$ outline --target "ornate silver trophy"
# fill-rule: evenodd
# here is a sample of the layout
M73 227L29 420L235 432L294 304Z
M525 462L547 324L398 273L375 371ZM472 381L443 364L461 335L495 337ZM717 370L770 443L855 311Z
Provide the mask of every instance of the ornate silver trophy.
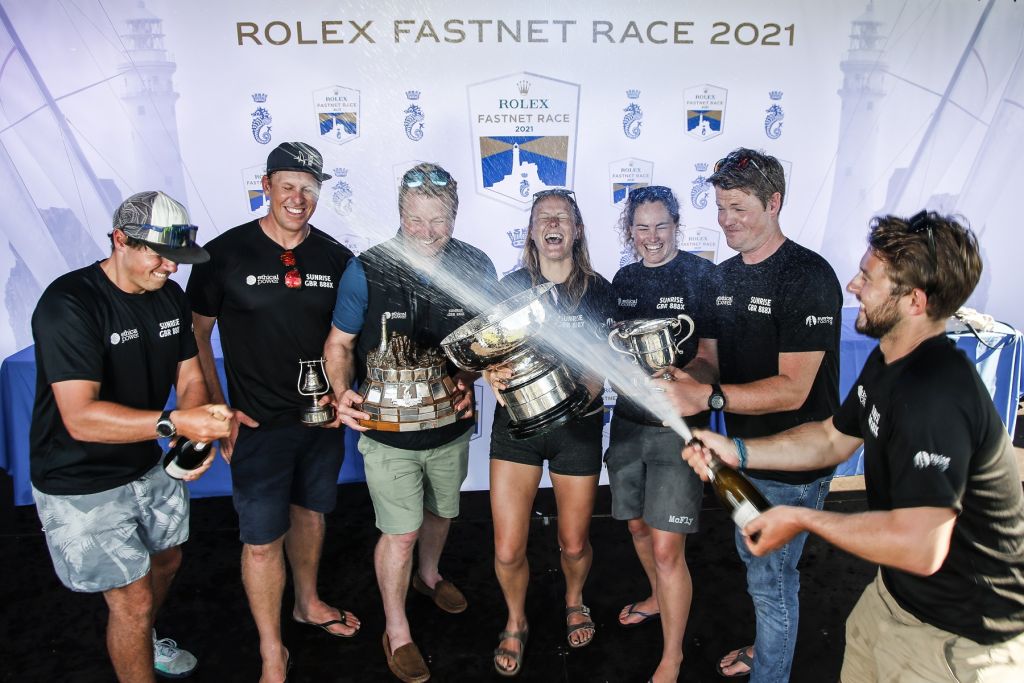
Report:
M312 405L306 407L301 410L300 419L303 424L310 426L318 426L332 422L335 417L335 410L332 404L319 405L319 398L330 391L330 384L324 367L325 359L311 361L299 361L300 371L297 383L298 392L302 395L312 397Z
M631 356L636 364L648 375L663 371L674 364L677 354L682 352L682 344L693 334L695 327L693 320L685 314L680 314L675 318L638 319L619 322L612 327L607 340L613 350ZM688 326L688 330L684 336L679 335L684 320Z
M359 424L376 430L398 432L431 429L453 423L459 418L455 410L453 395L456 389L453 380L448 376L446 358L436 349L419 350L406 335L396 333L388 338L387 321L390 316L386 312L381 319L381 342L377 350L367 355L367 375L359 391L364 399L359 408L371 416L370 420L360 420Z
M509 412L511 420L509 432L513 438L524 439L541 434L570 420L588 404L588 391L574 379L558 356L536 337L550 313L549 292L555 285L547 283L525 291L503 302L488 312L468 321L441 341L442 349L456 366L469 371L479 371L495 365L504 365L513 371L505 389L499 392Z

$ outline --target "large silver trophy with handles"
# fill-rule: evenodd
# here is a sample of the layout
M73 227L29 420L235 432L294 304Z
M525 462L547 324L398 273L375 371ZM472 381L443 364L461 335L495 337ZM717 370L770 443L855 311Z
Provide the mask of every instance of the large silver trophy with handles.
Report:
M536 436L567 422L577 415L588 403L588 391L570 373L565 364L539 337L540 330L553 314L550 292L555 284L546 283L520 293L459 327L441 342L441 347L454 364L467 371L480 371L492 366L502 365L512 369L512 376L499 393L511 417L509 432L513 438L522 439Z
M391 314L385 313L381 320L381 342L377 350L367 355L367 375L359 390L363 400L359 408L371 416L369 420L359 420L360 425L383 431L395 432L416 431L435 428L454 423L458 418L454 405L455 386L447 371L447 363L443 354L436 348L420 349L405 335L395 333L388 337L387 322Z
M613 350L631 356L634 362L648 375L663 371L673 365L678 354L682 352L682 344L693 334L695 326L693 320L685 314L680 314L674 318L659 318L627 320L613 325L608 337L608 342ZM680 334L683 321L687 324L687 331L685 335Z

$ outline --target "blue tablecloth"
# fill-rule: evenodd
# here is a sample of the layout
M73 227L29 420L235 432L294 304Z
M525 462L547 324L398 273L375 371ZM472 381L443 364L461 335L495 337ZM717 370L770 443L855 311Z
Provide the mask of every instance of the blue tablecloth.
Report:
M33 348L29 347L7 358L0 367L0 466L13 477L15 504L32 504L29 473L29 430L35 387L35 368ZM952 335L958 345L975 363L979 373L992 395L998 411L1011 434L1015 426L1018 397L1021 393L1022 373L1024 366L1024 335L1008 327L1004 332L982 333L982 338L996 349L990 349L970 333ZM853 329L856 313L855 307L843 310L840 362L840 397L845 398L867 357L877 344L876 340L865 337ZM231 493L230 469L219 457L215 465L199 480L189 484L194 497L227 495ZM340 483L364 480L362 459L356 449L357 435L350 430L346 436L346 459L339 478ZM852 458L837 469L838 476L863 473L862 453L858 451ZM215 351L222 384L226 386L219 351L219 340L214 333Z
M0 369L0 467L8 472L13 480L15 505L32 505L29 463L29 435L36 380L34 348L30 346L5 359ZM218 455L213 466L199 480L189 483L191 495L196 498L231 495L230 467ZM348 429L345 441L346 456L338 481L344 483L364 480L362 460L356 448L357 434ZM213 339L214 351L222 386L227 387L216 328ZM298 364L295 369L298 376Z

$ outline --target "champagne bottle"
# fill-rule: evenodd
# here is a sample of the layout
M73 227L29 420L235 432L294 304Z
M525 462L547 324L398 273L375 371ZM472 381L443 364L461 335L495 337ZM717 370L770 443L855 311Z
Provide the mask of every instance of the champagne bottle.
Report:
M729 512L735 524L741 529L772 506L767 500L742 473L726 464L712 450L711 459L707 464L708 477L717 497ZM760 534L757 532L750 537L756 543Z
M200 466L209 455L211 444L200 442L196 443L181 436L174 446L169 449L164 458L163 466L170 477L182 479Z

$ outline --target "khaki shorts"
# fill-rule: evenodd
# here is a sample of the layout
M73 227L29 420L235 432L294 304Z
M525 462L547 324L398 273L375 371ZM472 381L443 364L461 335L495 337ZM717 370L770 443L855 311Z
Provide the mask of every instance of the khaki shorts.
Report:
M872 584L868 585L846 623L846 646L841 676L842 683L863 683L877 681L889 683L929 683L981 681L988 683L1019 683L1024 680L1024 634L1005 642L993 645L983 645L924 623L898 605L885 586L880 572Z
M458 516L461 486L468 473L469 442L472 432L468 431L453 441L434 449L408 450L385 445L363 435L358 442L358 448L364 459L365 476L375 511L377 528L385 534L402 534L417 531L422 524L424 508L439 517L450 519Z

